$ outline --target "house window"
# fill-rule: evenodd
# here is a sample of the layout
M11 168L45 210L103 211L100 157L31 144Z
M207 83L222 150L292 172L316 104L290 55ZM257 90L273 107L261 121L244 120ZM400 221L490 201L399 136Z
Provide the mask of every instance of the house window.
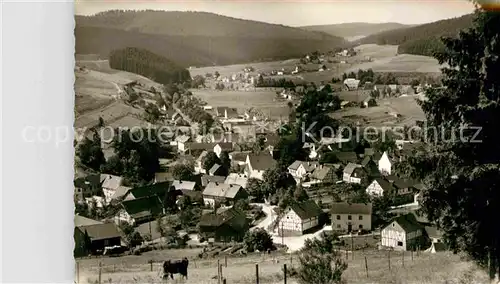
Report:
M359 215L359 220L363 220L363 216L361 215Z
M337 228L341 228L341 225L339 224L337 224Z
M359 229L363 229L363 225L359 225Z
M339 215L337 215L336 218L337 220L341 220L341 216Z
M403 246L403 242L399 241L397 243L398 246Z
M352 216L350 215L348 215L348 220L352 220Z

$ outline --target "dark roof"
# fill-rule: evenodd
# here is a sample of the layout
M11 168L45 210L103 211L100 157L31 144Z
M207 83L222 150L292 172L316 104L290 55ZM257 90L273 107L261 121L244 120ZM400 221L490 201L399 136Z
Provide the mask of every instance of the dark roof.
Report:
M365 156L361 163L362 166L365 167L371 162L373 162L370 156Z
M242 212L234 208L230 208L221 212L216 214L212 213L209 213L201 216L199 223L200 226L218 227L226 223L228 223L233 219L238 217L242 218L246 218L246 215Z
M302 219L307 219L321 215L323 213L321 209L314 201L315 200L308 200L298 203L293 202L290 206L291 210L292 210Z
M337 152L339 153L335 153L336 158L342 162L346 163L350 162L352 163L356 163L358 158L355 152Z
M437 227L433 226L424 226L425 230L428 236L432 238L442 238L443 236L443 232L438 229Z
M162 213L162 204L160 200L157 196L149 196L151 197L146 197L130 200L126 200L122 201L122 205L125 210L130 216L134 217L139 217L147 215L154 215Z
M75 227L86 226L94 225L99 224L103 224L103 222L102 222L84 217L79 215L75 215L74 217L74 221Z
M361 165L353 163L348 163L345 167L343 171L343 172L348 174L351 175L353 174L355 169L363 167Z
M214 146L218 143L200 143L193 142L189 143L186 143L186 146L191 150L213 150Z
M155 181L156 183L160 183L169 181L173 181L174 180L173 175L171 172L159 172L155 173Z
M270 154L262 154L256 155L258 154L249 154L249 159L253 170L266 170L270 168L273 168L277 163Z
M220 183L224 183L226 178L227 177L221 176L217 176L203 175L201 178L201 183L203 187L207 186L210 182Z
M371 215L372 213L372 204L370 203L365 204L363 203L354 203L340 202L336 202L331 204L331 213L334 214L358 214Z
M246 159L247 155L251 153L251 151L243 151L241 152L234 152L230 153L230 158L231 156L232 161L242 161L242 162L246 161Z
M76 188L91 189L95 189L101 187L101 178L100 174L93 174L82 178L78 178L74 180L74 185Z
M403 229L407 233L423 229L423 226L419 224L415 217L415 215L411 213L409 213L400 216L394 219L393 222L397 222Z
M233 147L233 143L229 142L223 142L219 143L216 143L216 145L219 145L221 147L222 151L232 151ZM215 145L214 146L215 148Z
M321 165L318 167L312 172L311 177L319 180L323 180L332 169L333 171L332 167L323 165Z
M385 192L392 192L393 188L394 189L391 183L387 180L383 178L377 178L373 181L376 181L381 187L384 191Z
M121 234L117 227L114 223L105 223L101 224L97 224L85 226L81 226L77 228L83 233L87 232L88 236L90 237L92 241L99 240L121 237Z
M168 181L164 182L156 183L155 184L139 187L134 188L130 190L129 191L126 195L132 194L134 198L141 198L151 196L160 196L162 199L168 191L172 185L172 183Z

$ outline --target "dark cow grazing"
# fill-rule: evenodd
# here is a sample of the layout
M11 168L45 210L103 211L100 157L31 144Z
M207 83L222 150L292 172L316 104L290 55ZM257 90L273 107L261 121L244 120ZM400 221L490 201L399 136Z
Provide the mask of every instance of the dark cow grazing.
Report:
M163 279L168 278L169 274L171 279L174 279L172 274L176 274L178 273L182 275L187 281L188 277L187 270L189 262L187 258L183 258L182 260L168 260L164 262L163 267L163 273L164 271Z

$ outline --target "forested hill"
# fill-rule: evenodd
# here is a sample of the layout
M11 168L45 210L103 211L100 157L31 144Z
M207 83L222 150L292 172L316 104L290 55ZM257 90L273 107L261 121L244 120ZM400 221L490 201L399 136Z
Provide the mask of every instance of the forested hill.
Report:
M359 36L367 36L378 33L386 31L404 28L410 27L410 25L406 25L398 23L369 23L355 22L353 23L347 23L327 25L320 25L306 26L300 27L306 30L323 32L327 33L331 35L340 36L345 38L349 38Z
M443 48L443 46L439 39L443 36L456 36L460 30L468 28L472 25L473 17L473 13L456 18L442 20L413 27L394 30L379 33L361 39L356 42L356 44L365 44L372 43L384 45L384 44L399 45L398 50L398 54L406 53L410 54L432 56L434 52Z
M163 57L144 49L134 48L129 47L118 50L113 50L109 56L109 63L111 68L119 70L122 70L138 74L146 77L159 83L165 84L189 82L191 79L189 71L179 66L173 62Z
M75 30L77 54L96 53L105 56L112 50L132 46L146 49L170 59L184 66L203 66L217 64L229 64L261 60L282 59L300 56L313 51L328 51L347 44L343 38L330 35L320 32L307 31L302 29L260 22L232 18L204 12L131 11L119 11L115 10L101 13L91 16L76 16L76 26Z

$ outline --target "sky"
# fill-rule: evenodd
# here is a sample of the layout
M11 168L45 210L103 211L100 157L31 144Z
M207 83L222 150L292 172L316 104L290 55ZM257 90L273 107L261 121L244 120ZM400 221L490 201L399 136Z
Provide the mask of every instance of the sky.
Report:
M103 11L116 9L131 10L142 10L147 9L173 11L205 11L232 17L259 21L290 26L298 26L332 24L355 22L367 22L372 23L395 22L406 24L420 24L460 16L473 12L473 6L470 1L462 0L387 0L383 1L369 0L338 0L320 1L298 0L291 1L287 0L281 2L257 0L247 1L212 0L158 1L148 0L150 1L76 0L75 5L75 14L80 15L91 15Z

